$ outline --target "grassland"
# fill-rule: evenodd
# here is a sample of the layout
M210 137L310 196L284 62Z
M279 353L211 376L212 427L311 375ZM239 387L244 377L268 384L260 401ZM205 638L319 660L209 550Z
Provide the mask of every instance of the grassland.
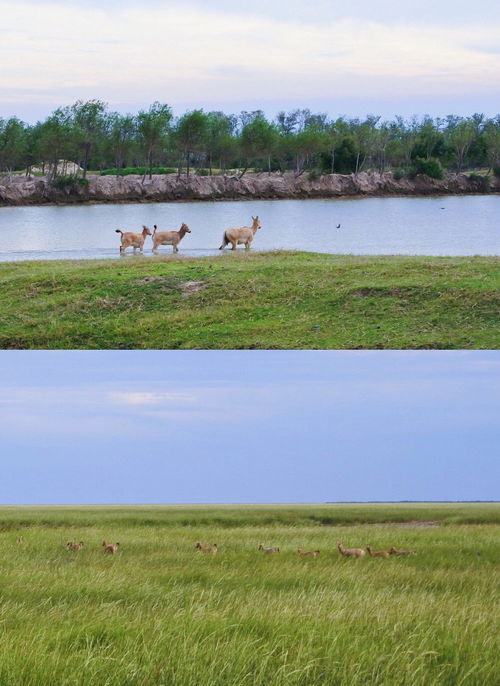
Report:
M0 685L5 686L149 686L163 684L182 686L332 686L488 686L498 682L498 590L500 506L496 505L421 505L375 505L167 507L0 508ZM418 551L416 557L350 560L342 558L334 547L339 539L349 546L410 547ZM220 552L215 556L194 552L196 540L219 544ZM100 545L103 538L121 543L121 550L116 556L106 555ZM300 558L295 552L297 546L322 550L318 558ZM267 555L257 552L258 543L281 546L280 554ZM69 552L63 546L69 539L84 540L84 550ZM17 546L16 536L23 534L26 543Z
M9 263L0 265L0 347L4 349L320 349L495 349L499 346L500 274L498 258L358 257L285 252L241 254L203 258L143 258L103 261L70 261Z

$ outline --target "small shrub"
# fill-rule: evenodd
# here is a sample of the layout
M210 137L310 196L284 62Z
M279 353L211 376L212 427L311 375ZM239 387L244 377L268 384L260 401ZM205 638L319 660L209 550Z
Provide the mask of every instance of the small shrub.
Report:
M500 178L500 165L498 165L493 168L493 172L495 176L495 177Z
M468 174L468 179L471 184L477 191L482 192L488 192L490 189L490 181L488 177L484 175L475 173Z
M414 161L412 169L412 175L415 176L420 174L424 174L432 178L439 179L444 179L444 171L440 161L436 158L428 158L430 159L416 158Z
M405 177L406 173L406 171L402 168L397 168L397 169L393 171L393 176L394 180L399 181Z
M70 175L57 175L53 178L52 183L53 186L58 189L61 190L71 189L75 187L79 187L83 189L88 189L89 183L88 179L69 174Z
M308 177L309 181L316 181L321 178L322 174L319 170L314 169L310 171L309 170Z
M196 175L201 176L208 176L210 175L209 170L202 168L196 170Z

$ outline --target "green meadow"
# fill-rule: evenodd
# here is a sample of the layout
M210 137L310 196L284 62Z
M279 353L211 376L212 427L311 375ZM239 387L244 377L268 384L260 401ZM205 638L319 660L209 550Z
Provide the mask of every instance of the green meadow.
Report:
M499 504L426 504L240 506L0 507L0 685L5 686L155 686L160 684L182 686L335 686L487 686L498 683L499 618L500 510ZM339 540L347 547L413 548L418 554L407 557L344 559L335 548ZM193 548L197 540L220 546L217 555L201 553ZM102 540L121 543L116 556L104 553ZM321 550L317 558L299 557L296 548ZM64 547L68 540L84 541L84 549L71 552ZM280 547L280 553L266 554L257 550L259 544Z
M500 271L498 258L367 257L288 252L239 253L205 258L140 257L120 260L104 260L1 263L0 268L0 349L401 349L497 349L500 302Z

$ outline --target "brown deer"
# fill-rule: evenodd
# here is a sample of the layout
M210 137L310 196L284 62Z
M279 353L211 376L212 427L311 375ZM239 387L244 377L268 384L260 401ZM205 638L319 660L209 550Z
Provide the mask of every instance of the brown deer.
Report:
M143 229L141 233L125 232L119 230L115 230L116 233L120 233L121 237L120 254L123 254L128 247L133 247L133 251L135 254L137 247L142 253L143 251L144 243L147 236L152 234L149 228L143 225Z
M230 242L232 246L232 250L236 250L238 244L245 244L245 249L249 250L257 230L261 228L261 224L258 216L252 218L253 222L251 227L229 228L224 231L222 244L219 249L223 250Z
M117 553L120 545L119 543L108 543L105 541L103 541L102 546L104 547L104 551L108 553L113 554Z
M416 554L416 550L399 550L394 547L392 547L389 552L390 555L403 556L408 555L412 555Z
M277 547L265 547L262 543L260 544L259 545L258 550L260 550L266 553L279 553L281 548Z
M365 556L365 549L359 548L345 549L342 543L338 543L338 549L341 554L345 557L354 557L359 558Z
M198 541L195 545L195 549L200 550L206 553L210 553L214 554L218 552L218 548L217 544L216 544L205 546L200 542Z
M178 245L187 233L191 233L189 226L183 222L179 231L157 231L157 225L154 225L153 240L153 246L152 251L157 252L159 245L173 245L173 253L179 253Z
M297 553L302 556L308 556L315 557L321 552L318 550L313 550L305 551L301 549L303 548L297 548Z
M69 550L74 550L76 551L81 549L85 546L84 545L83 541L78 542L74 541L70 541L66 544L66 548Z
M371 557L377 557L388 558L390 554L386 551L373 551L372 547L370 546L366 546L366 548L368 552Z

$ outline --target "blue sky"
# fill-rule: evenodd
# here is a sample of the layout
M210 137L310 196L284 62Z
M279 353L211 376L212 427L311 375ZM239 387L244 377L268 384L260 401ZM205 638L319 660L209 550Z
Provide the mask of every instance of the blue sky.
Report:
M57 352L5 352L0 355L0 433L2 437L0 496L1 504L271 502L318 502L348 500L423 500L498 499L500 478L498 455L499 421L500 355L496 352L154 352Z
M134 111L156 100L171 104L177 114L195 106L232 112L263 107L268 115L299 106L335 115L362 116L371 111L389 118L397 114L467 114L478 111L491 115L500 112L500 3L496 0L478 0L466 3L453 0L382 0L347 3L336 0L255 0L251 3L237 3L232 0L145 0L140 3L130 0L0 0L0 64L0 117L16 114L32 122L58 106L97 96L119 111Z

